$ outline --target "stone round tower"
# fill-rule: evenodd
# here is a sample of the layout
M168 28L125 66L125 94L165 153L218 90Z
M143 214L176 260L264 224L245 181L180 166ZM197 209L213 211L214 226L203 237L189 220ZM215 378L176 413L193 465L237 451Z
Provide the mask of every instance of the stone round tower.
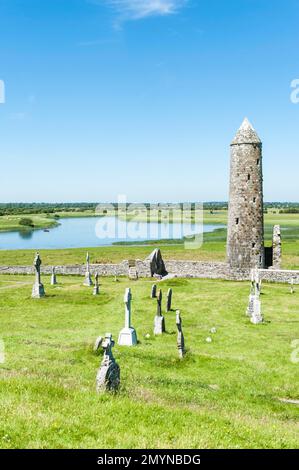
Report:
M263 204L263 185L262 162L262 143L256 132L246 117L231 144L230 192L229 197L228 230L227 243L227 258L231 269L241 269L260 268L264 267L264 227Z

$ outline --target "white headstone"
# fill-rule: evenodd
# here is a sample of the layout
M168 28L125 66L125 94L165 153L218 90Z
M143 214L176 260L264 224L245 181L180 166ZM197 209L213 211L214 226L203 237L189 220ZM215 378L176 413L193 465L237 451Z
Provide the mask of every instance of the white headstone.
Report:
M51 280L51 285L56 285L57 283L55 268L53 265L52 269Z
M254 324L258 324L263 322L263 317L261 311L261 303L260 299L256 296L254 300L253 311L251 318L251 322Z

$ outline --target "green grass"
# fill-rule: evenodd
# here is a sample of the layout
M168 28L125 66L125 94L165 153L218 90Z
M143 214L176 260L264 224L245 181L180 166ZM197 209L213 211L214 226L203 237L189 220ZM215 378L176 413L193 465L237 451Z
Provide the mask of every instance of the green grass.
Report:
M291 295L287 286L264 284L262 302L266 323L254 327L244 315L249 291L248 283L200 280L175 279L161 284L164 294L169 287L173 288L173 308L180 308L188 354L181 362L177 356L174 312L165 314L167 334L156 338L152 336L155 302L149 298L152 281L140 280L136 282L121 278L118 284L110 278L101 279L101 294L98 298L91 295L91 289L82 287L82 277L59 277L60 284L54 288L49 285L49 277L44 277L47 298L33 301L30 297L33 278L29 276L0 276L0 336L5 342L6 362L0 365L0 446L4 448L225 448L298 448L298 406L280 402L279 398L298 399L299 364L290 362L291 342L299 337L298 294ZM115 346L114 354L121 368L121 390L117 396L107 394L100 396L95 393L95 378L100 359L91 351L96 336L111 332L116 340L124 321L123 293L126 286L131 286L133 294L133 324L138 332L139 346L132 348ZM214 336L208 331L214 326L218 329ZM209 344L204 340L211 335L214 341ZM147 333L152 334L149 340L144 339Z
M19 223L21 219L26 218L32 219L34 225L34 229L38 229L49 228L57 226L57 221L50 217L45 214L31 214L27 215L23 214L21 215L6 215L0 217L0 231L30 231L30 228L25 227L20 225Z

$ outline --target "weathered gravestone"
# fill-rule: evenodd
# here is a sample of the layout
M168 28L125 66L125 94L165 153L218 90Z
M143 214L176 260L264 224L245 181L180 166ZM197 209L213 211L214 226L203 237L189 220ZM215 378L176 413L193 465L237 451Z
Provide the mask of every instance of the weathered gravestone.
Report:
M102 347L104 354L100 367L97 374L96 381L96 389L98 393L102 393L106 391L111 391L115 392L118 390L120 383L120 369L113 356L112 352L112 348L115 344L112 338L112 334L106 332L105 338L99 337L96 342L96 348L98 349Z
M55 268L53 265L52 269L51 280L51 285L57 285L57 281L56 276Z
M163 315L162 314L162 291L160 290L158 291L157 300L157 313L154 320L154 334L156 335L160 335L165 332L165 320Z
M186 352L185 349L185 344L184 337L182 329L182 322L179 309L176 312L176 324L178 332L177 341L178 351L180 359L181 358L183 358Z
M93 286L93 284L90 271L90 260L89 253L87 253L86 260L86 268L85 277L83 285L89 287Z
M152 284L151 293L151 297L152 299L157 297L157 287L155 283L153 286Z
M95 277L95 283L93 291L93 295L99 295L99 276L98 272L96 272Z
M258 324L263 322L263 317L261 311L261 302L259 296L256 295L254 301L253 307L253 311L252 315L250 319L253 324Z
M254 302L256 290L255 280L254 276L254 272L252 269L251 274L251 285L249 299L248 305L246 313L249 317L251 317L253 312L254 306Z
M121 331L119 334L118 343L119 345L128 346L132 346L137 345L137 335L135 330L131 325L131 302L132 298L131 289L127 288L125 292L124 300L125 306L125 326Z
M32 298L41 298L45 296L45 292L43 284L41 282L41 277L40 268L42 263L40 257L39 253L36 253L35 259L34 260L35 276L35 280L32 291Z
M128 274L130 280L138 280L138 274L136 265L136 261L134 260L128 260L129 269Z
M167 293L167 299L166 308L166 312L169 312L171 310L172 302L172 289L170 288Z

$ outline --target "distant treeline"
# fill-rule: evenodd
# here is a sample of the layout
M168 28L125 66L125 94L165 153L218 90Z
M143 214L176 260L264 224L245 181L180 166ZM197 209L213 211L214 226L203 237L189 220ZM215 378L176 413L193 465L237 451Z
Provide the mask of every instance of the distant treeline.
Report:
M77 212L95 210L97 204L93 203L0 203L0 215L11 215L34 214L55 214L61 212Z
M8 215L37 214L48 214L53 216L62 212L83 212L87 211L98 212L102 210L109 210L109 207L116 209L117 207L117 203L111 203L107 204L103 203L93 203L79 202L77 203L0 203L0 216ZM163 209L172 208L183 209L186 204L190 204L192 209L196 209L198 203L191 202L179 203L159 203L155 204L147 202L140 204L136 204L128 203L120 205L122 209L130 207L136 210L146 208L148 211L150 208ZM299 203L281 202L266 202L264 205L266 211L269 209L277 209L281 213L299 213ZM225 210L228 208L228 203L224 201L214 201L212 202L205 202L202 207L206 210L214 211Z

